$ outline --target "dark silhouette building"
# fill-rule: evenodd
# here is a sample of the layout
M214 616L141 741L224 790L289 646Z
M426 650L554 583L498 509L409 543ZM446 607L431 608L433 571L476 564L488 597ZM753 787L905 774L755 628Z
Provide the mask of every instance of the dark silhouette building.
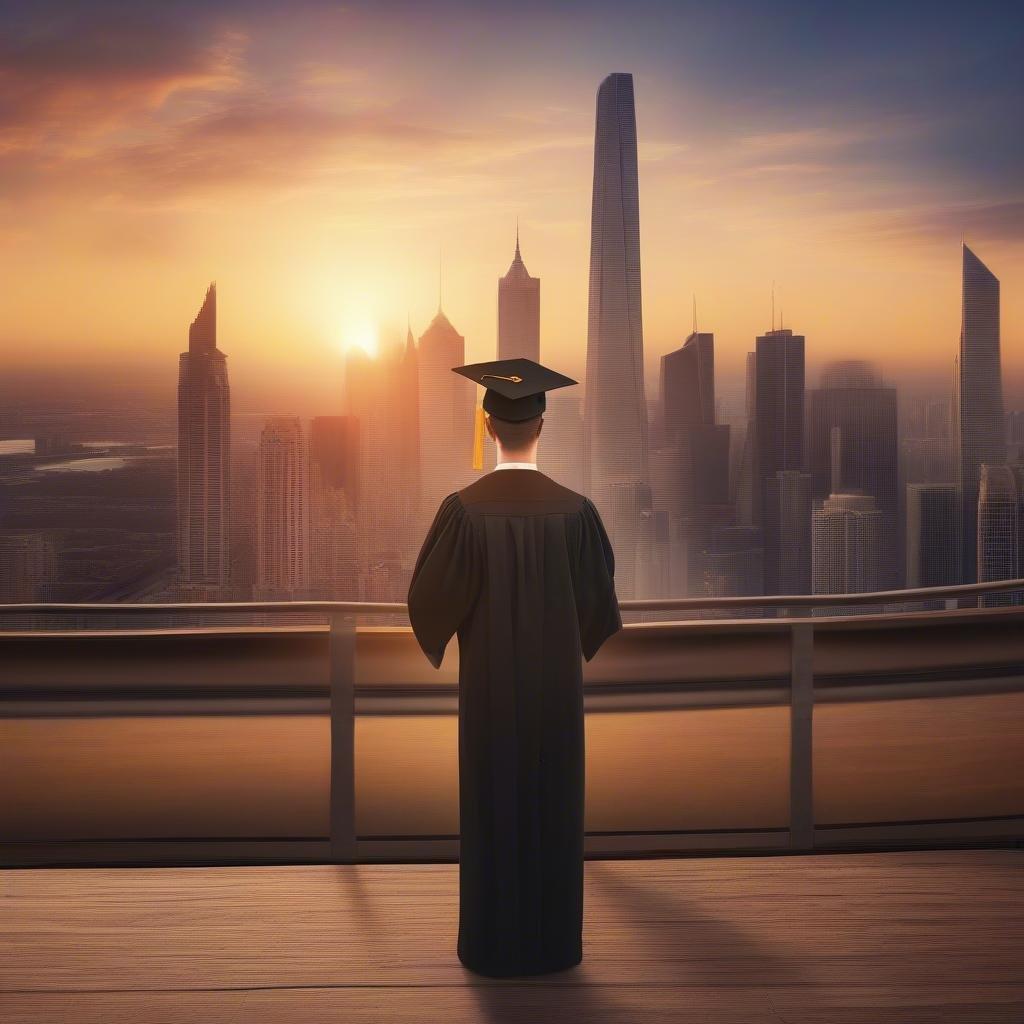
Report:
M960 531L962 542L961 572L963 582L976 582L978 578L977 551L977 507L982 463L1006 464L1007 452L1000 360L1000 282L967 246L962 245L962 321L959 352L955 365L953 411L954 466L960 494Z
M680 348L662 357L660 387L663 440L666 445L678 447L680 456L686 464L684 487L689 491L689 503L698 508L729 503L729 454L730 428L716 423L714 371L714 334L693 332Z
M225 355L217 348L216 285L211 283L200 310L189 329L189 350L180 355L178 389L177 513L179 584L186 595L200 600L211 597L228 585L230 564L230 398Z
M359 491L359 424L355 416L323 416L312 418L309 435L309 482L310 586L315 596L324 599L358 599L359 559L356 530Z
M874 497L883 525L882 579L869 573L872 583L881 589L902 587L904 557L901 549L899 523L899 454L897 424L897 393L894 387L886 386L870 365L859 359L831 363L823 371L819 388L809 391L807 433L808 465L812 483L812 500L818 508L833 494L858 493Z
M952 483L912 483L907 486L907 541L906 584L910 589L950 585L960 582L960 567L961 547L958 529L958 488Z
M792 474L803 476L804 456L805 338L780 327L757 337L753 370L753 395L754 421L752 425L754 485L752 491L754 521L763 530L765 594L804 592L810 591L810 480L797 479Z

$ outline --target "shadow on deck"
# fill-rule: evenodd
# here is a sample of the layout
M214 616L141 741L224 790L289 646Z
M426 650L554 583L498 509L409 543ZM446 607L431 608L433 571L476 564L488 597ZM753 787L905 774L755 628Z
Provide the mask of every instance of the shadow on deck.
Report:
M837 1024L900 1022L1015 1022L1024 1021L1024 850L960 850L822 855L586 861L584 963L562 974L499 981L475 976L456 960L458 869L454 864L110 869L34 869L5 871L0 906L0 1000L5 1024L66 1020L89 1024L147 1021L404 1022L630 1022Z

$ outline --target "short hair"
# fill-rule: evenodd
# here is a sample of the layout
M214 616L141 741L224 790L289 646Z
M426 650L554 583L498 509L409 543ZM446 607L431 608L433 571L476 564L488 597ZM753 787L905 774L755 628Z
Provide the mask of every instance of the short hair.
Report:
M488 414L493 433L504 449L516 450L523 448L530 444L539 431L542 414L523 421L510 421Z

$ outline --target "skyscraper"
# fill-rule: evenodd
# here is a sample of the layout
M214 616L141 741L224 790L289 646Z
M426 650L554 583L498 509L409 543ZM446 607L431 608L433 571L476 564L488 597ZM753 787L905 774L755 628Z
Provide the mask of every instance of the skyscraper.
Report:
M310 426L309 458L312 477L318 477L326 488L345 493L347 504L353 508L359 503L359 422L353 415L340 416L320 416L312 419Z
M418 473L410 472L409 460L412 456L408 435L416 402L410 394L407 380L412 359L414 368L415 352L411 355L395 338L373 355L353 347L346 360L346 410L359 421L359 499L357 514L361 572L365 574L369 565L383 557L398 561L403 527L414 513L418 486Z
M812 514L812 585L814 594L859 593L872 592L887 588L885 535L888 521L873 495L852 491L831 494ZM822 613L847 614L857 610L837 605L835 609L822 609Z
M793 479L777 477L779 473L798 474L804 467L804 432L805 338L781 327L756 338L754 369L754 477L753 499L755 521L762 527L764 544L765 594L806 592L781 586L780 573L785 565L786 578L795 586L805 579L808 589L810 582L810 483L807 484L807 517L796 514L804 505L801 483ZM800 552L800 565L786 563L786 552Z
M745 387L744 422L742 428L742 438L738 444L738 454L733 495L737 525L746 529L759 529L759 496L760 482L757 476L756 455L756 352L747 352L745 363Z
M301 424L298 418L275 417L268 420L261 433L258 450L257 499L257 572L256 584L258 597L284 599L304 596L309 584L309 535L307 453Z
M180 354L178 389L177 517L179 581L185 595L201 599L213 596L228 584L230 564L230 399L225 355L217 349L216 286L211 283L196 318L190 326L188 351Z
M465 363L465 339L456 330L440 309L420 338L418 348L419 380L420 457L423 516L431 520L444 497L469 483L476 475L472 467L474 411L477 384L451 370Z
M585 397L585 486L602 514L611 514L611 486L618 481L648 481L648 425L644 381L641 300L637 143L632 75L615 72L602 82L597 93L591 233L587 359Z
M960 530L962 541L962 582L977 582L977 513L981 463L1005 464L1007 452L1000 361L1000 304L999 281L967 246L962 245L962 326L954 379L953 432L956 480L960 493Z
M810 474L793 469L778 471L766 481L763 521L765 594L806 594L811 592L811 536L812 510Z
M704 592L703 557L712 548L714 529L732 521L733 509L729 502L729 462L730 426L716 423L713 334L693 332L680 347L661 358L658 407L653 418L660 428L652 433L652 446L648 457L654 509L666 516L671 594L681 596Z
M356 542L356 513L358 505L359 461L359 424L354 416L325 416L313 418L310 428L309 455L310 585L316 589L315 596L325 599L358 599L359 554Z
M980 468L979 495L977 518L977 556L978 582L984 582L1020 578L1022 566L1022 504L1024 500L1024 465L995 465L983 463ZM1018 599L1014 594L995 594L984 597L985 605L1015 604Z
M950 585L960 582L960 560L962 549L958 532L958 488L952 484L910 483L907 487L907 555L906 584L910 589Z
M714 360L714 335L695 332L688 336L680 348L661 357L660 395L665 434L669 437L683 426L698 423L713 424L715 419Z
M541 444L538 451L538 468L563 485L578 491L583 490L583 466L584 430L581 412L580 395L572 393L577 389L566 388L549 393L546 397L546 407Z
M663 356L661 362L660 391L661 415L665 444L681 448L687 466L685 486L689 492L688 502L699 507L727 504L729 500L729 461L730 427L716 423L714 372L714 334L693 332L680 348ZM675 507L669 513L683 510Z
M540 279L530 276L521 257L519 237L517 231L515 254L508 272L498 282L498 359L526 358L539 362L540 342Z
M898 526L899 494L898 476L897 395L895 387L885 386L873 367L860 360L845 360L828 364L823 371L819 388L809 391L807 440L809 469L812 479L812 499L816 506L828 500L830 495L857 493L873 496L885 523L882 534L885 549L882 558L883 578L873 580L872 589L894 589L903 585L903 560Z

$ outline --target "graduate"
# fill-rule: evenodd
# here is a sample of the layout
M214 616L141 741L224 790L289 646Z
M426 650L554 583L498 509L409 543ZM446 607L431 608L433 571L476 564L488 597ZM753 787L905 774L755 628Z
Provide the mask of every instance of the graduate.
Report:
M464 365L453 369L487 388L477 415L474 466L482 468L483 426L498 447L496 469L442 501L415 565L408 596L409 615L415 636L430 662L439 668L448 641L457 632L459 645L460 905L457 953L463 965L478 974L495 977L535 975L570 968L582 960L584 816L584 719L581 657L589 661L622 624L614 584L614 555L597 509L588 498L561 485L537 469L536 458L548 391L577 382L527 358Z

